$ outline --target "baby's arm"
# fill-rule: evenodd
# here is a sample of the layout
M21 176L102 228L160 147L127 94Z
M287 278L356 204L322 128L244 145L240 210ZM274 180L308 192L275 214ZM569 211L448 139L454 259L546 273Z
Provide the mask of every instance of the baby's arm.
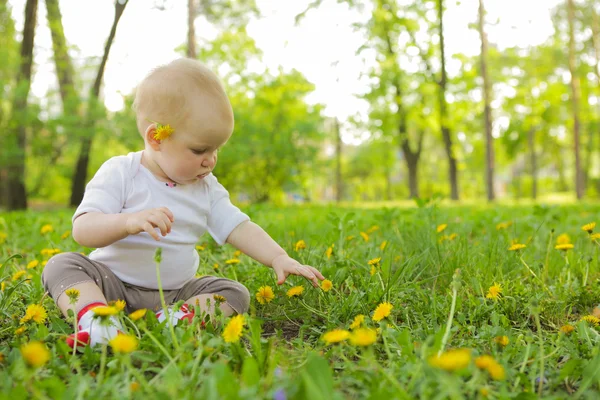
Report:
M129 214L106 214L99 212L91 212L83 214L77 217L73 224L73 237L76 242L83 246L94 248L98 248L107 246L130 235L146 231L157 241L161 240L154 228L159 228L163 237L171 232L171 225L174 220L172 212L166 207L151 209Z
M319 271L311 266L301 264L297 261L288 256L286 252L258 225L250 221L245 221L238 225L227 238L227 242L254 259L263 264L273 268L277 276L277 284L283 284L288 275L292 274L303 276L313 282L313 286L318 286L318 279L322 280L325 279Z

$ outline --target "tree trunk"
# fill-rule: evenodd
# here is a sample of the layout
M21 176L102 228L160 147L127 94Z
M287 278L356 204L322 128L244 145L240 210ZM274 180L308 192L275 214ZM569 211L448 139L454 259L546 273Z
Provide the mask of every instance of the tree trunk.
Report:
M494 187L494 152L492 132L491 97L491 86L487 68L487 58L488 46L487 35L484 29L485 11L483 0L479 0L479 30L481 41L481 54L480 58L481 64L481 72L483 80L484 113L485 123L486 149L486 176L487 198L489 202L495 200Z
M187 46L187 57L189 58L196 59L197 57L196 47L195 30L194 23L196 15L195 2L197 0L188 0L188 23Z
M530 128L528 132L528 142L530 153L530 167L532 182L532 199L535 200L537 199L537 156L535 148L535 128Z
M419 157L414 157L414 155L408 155L411 153L405 153L406 157L406 162L408 171L409 189L409 196L411 199L415 198L419 198L418 172L418 165Z
M92 145L94 118L94 108L98 102L100 89L106 64L115 35L118 23L129 0L120 1L115 0L115 14L111 30L105 46L105 51L94 82L90 96L88 110L88 114L85 121L85 135L81 140L81 148L72 182L70 206L77 206L83 198L87 176L87 170L89 162L89 153Z
M26 113L27 109L27 100L31 85L31 73L33 61L33 51L35 31L37 20L37 12L38 0L27 0L25 7L25 18L20 55L20 67L17 80L17 86L12 108L13 112ZM12 149L9 162L7 179L8 205L8 210L27 209L27 196L25 188L25 165L26 143L26 127L23 119L19 119L15 132L16 146Z
M336 117L334 127L336 135L336 151L335 155L336 163L336 200L338 203L342 201L343 197L343 189L342 166L342 142L340 126L339 122Z
M575 39L574 29L575 21L575 7L574 0L567 0L569 28L569 68L571 76L572 103L573 121L574 148L575 158L575 188L577 199L583 198L583 183L581 171L580 146L580 129L579 110L580 86L576 68Z
M595 63L594 70L597 80L600 86L600 30L600 26L597 13L593 4L591 8L592 18L592 40L594 49L595 59ZM600 132L596 132L590 131L590 137L592 137L599 134ZM598 114L600 115L600 102L598 102L599 112ZM596 192L600 193L600 187L598 187ZM589 164L592 164L591 159ZM600 183L600 179L598 182Z
M447 77L445 58L445 43L443 27L444 0L437 0L439 27L439 31L441 55L441 78L439 82L439 90L440 122L441 130L449 165L449 179L452 200L459 200L457 169L457 163L455 155L453 151L451 133L448 124L448 118L446 97Z

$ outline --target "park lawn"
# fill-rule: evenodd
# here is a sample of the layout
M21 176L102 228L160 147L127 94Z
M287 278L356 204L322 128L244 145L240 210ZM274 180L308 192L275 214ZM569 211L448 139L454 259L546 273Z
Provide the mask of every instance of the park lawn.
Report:
M284 286L277 287L272 272L229 246L218 247L207 234L197 245L201 261L198 273L228 277L245 283L253 298L239 342L229 320L202 328L198 316L190 326L169 327L158 323L151 311L136 321L121 313L130 335L138 338L137 350L120 354L106 348L73 356L63 340L72 330L72 321L66 321L42 288L40 278L44 263L57 251L90 252L74 242L70 235L72 210L0 214L0 277L3 286L0 295L0 398L169 398L242 399L423 398L536 398L540 392L547 398L561 398L576 394L584 398L597 398L600 391L600 340L594 308L600 301L598 255L599 239L582 227L597 220L600 205L526 206L475 205L461 207L423 203L418 206L396 208L315 206L250 206L244 210L300 262L318 267L332 283L331 290L315 289L300 277L290 277ZM23 321L28 305L41 304L47 311L47 319ZM271 286L275 299L262 305L254 295L264 286ZM42 341L42 349L30 354L24 345ZM297 285L304 288L300 295L289 297L286 292ZM518 250L509 250L513 244L526 245ZM555 245L573 244L560 251Z

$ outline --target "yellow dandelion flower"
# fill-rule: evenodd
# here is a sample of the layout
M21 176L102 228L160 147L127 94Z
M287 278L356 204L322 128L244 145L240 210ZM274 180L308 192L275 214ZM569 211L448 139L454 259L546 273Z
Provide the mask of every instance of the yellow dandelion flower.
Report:
M29 321L33 321L39 324L43 324L47 317L47 313L44 307L40 305L36 304L30 304L26 310L25 316L19 322L24 323Z
M17 328L14 333L18 336L22 334L26 331L27 328L24 326L20 326L22 327Z
M0 285L0 291L4 292L5 289L7 285L6 281L2 281Z
M76 302L78 299L80 295L80 291L78 289L74 288L70 288L65 291L65 294L69 297L72 302Z
M346 241L350 241L354 239L356 237L352 235L350 235L346 237Z
M468 349L454 349L442 353L442 354L433 356L428 359L428 363L432 366L438 368L448 371L455 371L460 370L467 367L471 360L471 351Z
M238 342L242 335L245 322L244 315L239 314L231 318L224 330L222 335L226 343L231 343Z
M388 243L385 239L380 245L379 247L381 251L384 251Z
M229 265L236 264L240 263L240 260L236 258L232 258L234 259L229 259L225 261L225 264Z
M560 244L555 246L555 249L565 251L565 252L574 248L574 245L570 243L566 243L564 244Z
M500 380L504 380L505 378L505 372L504 367L500 364L498 362L494 361L487 369L488 372L491 378L498 381Z
M213 297L214 300L219 303L223 303L227 301L227 299L223 296L218 294L214 294Z
M333 253L333 250L335 245L333 244L329 247L328 247L325 253L325 254L327 257L327 259L330 259Z
M361 346L365 347L370 345L376 342L377 338L377 334L375 330L367 328L358 328L352 332L352 333L349 337L351 343L356 346Z
M340 329L335 329L333 330L328 332L323 335L322 340L326 342L327 344L338 343L347 340L350 336L350 332L346 330Z
M332 289L333 285L331 280L326 279L321 282L321 289L325 292L327 292Z
M2 232L0 232L0 244L6 243L5 242L8 236L6 233Z
M12 277L12 281L16 281L18 280L26 274L26 271L24 270L19 270L21 271L17 271Z
M54 229L53 229L52 225L48 224L41 226L40 232L42 235L53 232Z
M504 347L508 345L509 343L509 338L506 336L498 336L494 338L494 342Z
M382 320L390 315L393 306L390 302L385 302L378 305L374 312L373 319L373 320L377 322Z
M568 234L564 233L565 234L562 234L557 237L556 244L559 245L571 243L571 240Z
M495 283L488 289L488 293L486 294L486 298L495 300L499 300L501 297L503 289L500 283Z
M511 251L517 251L526 248L526 246L525 244L515 243L511 245L508 250Z
M574 331L575 329L572 325L568 324L566 324L559 329L560 331L561 332L567 335Z
M216 270L219 268L219 264L218 263L214 263L213 265L213 269Z
M234 255L234 259L235 258L239 257L242 253L240 250L236 250L234 253L233 257Z
M174 129L168 124L164 125L157 123L156 124L156 128L155 133L153 136L155 140L164 140L171 136L171 135L174 131Z
M441 233L442 232L446 229L448 225L446 224L441 224L437 226L436 231L437 233Z
M302 286L297 286L293 287L287 291L287 296L290 297L299 296L303 293L304 289L304 287Z
M93 308L93 311L96 316L105 317L106 317L118 314L119 310L115 307L111 306L100 306Z
M138 346L138 341L136 337L128 334L118 333L113 339L109 341L110 346L115 353L127 354L132 352L136 350Z
M304 240L298 240L294 246L295 251L298 251L306 248L306 244Z
M579 320L584 321L594 326L595 327L599 325L600 323L600 319L592 315L586 315Z
M134 321L136 321L144 317L145 317L146 313L147 313L147 309L143 308L145 309L139 309L129 314L129 317Z
M485 387L481 387L483 388L480 388L479 393L480 393L482 397L488 397L490 392L489 393L489 389Z
M273 289L269 286L263 286L258 289L258 290L255 296L257 301L261 304L263 304L270 303L275 297Z
M600 239L600 233L594 233L589 236L591 240L596 240Z
M364 315L360 314L356 316L350 326L350 329L354 330L354 329L358 328L364 323L365 317Z
M21 346L20 349L23 358L28 365L34 368L38 368L46 364L50 359L50 352L45 345L40 342L36 341L32 341Z
M195 246L196 250L201 251L205 250L206 246L204 245L197 245Z
M57 248L51 249L46 248L41 250L41 255L45 257L50 257L61 252L61 250Z
M124 310L126 306L126 302L123 300L118 300L116 301L115 301L113 306L119 311L123 311Z
M367 242L369 241L369 236L368 234L364 232L360 232L360 235L366 243Z
M380 229L379 226L375 225L373 226L366 231L369 235L370 234Z
M507 221L509 222L502 222L497 224L496 227L497 230L501 230L509 228L512 225L512 221Z
M61 235L61 239L64 240L68 238L71 234L71 232L72 231L68 230L66 231Z
M27 265L27 269L32 269L38 266L39 265L39 261L37 260L31 260Z
M370 271L370 275L372 276L377 273L377 268L373 265L371 265Z
M131 392L135 392L139 390L140 386L141 385L137 382L132 382L130 385L130 390Z
M377 266L379 266L381 261L381 257L376 257L378 258L374 258L368 261L368 265Z
M592 234L594 229L596 225L595 221L590 223L586 224L580 228L585 231L589 234Z

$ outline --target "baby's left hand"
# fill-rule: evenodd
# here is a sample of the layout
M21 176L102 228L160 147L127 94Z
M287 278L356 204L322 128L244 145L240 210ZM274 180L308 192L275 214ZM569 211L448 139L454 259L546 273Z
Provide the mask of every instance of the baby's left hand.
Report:
M318 287L319 285L318 279L323 280L326 278L315 268L311 266L301 264L294 259L286 255L282 255L277 257L273 260L272 265L277 277L277 284L282 285L290 274L302 276L311 281L314 287Z

